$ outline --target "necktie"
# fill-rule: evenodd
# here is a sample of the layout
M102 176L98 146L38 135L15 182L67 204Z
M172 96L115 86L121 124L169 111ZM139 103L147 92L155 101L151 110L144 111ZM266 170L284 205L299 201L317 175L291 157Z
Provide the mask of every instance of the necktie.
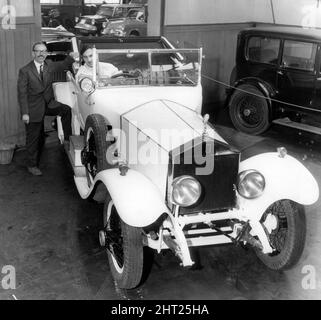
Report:
M40 76L42 83L43 81L43 65L41 65L40 68Z

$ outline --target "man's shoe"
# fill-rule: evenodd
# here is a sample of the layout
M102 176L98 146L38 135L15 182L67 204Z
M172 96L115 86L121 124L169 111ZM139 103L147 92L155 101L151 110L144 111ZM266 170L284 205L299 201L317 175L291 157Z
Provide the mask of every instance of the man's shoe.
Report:
M28 170L32 175L37 176L42 176L42 173L39 168L35 167L28 167Z

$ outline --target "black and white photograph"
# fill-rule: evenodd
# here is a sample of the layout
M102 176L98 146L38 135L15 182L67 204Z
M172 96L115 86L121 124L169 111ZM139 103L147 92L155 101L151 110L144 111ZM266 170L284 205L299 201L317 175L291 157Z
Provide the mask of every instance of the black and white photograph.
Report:
M211 303L219 301L321 300L321 0L0 0L0 301L28 300L55 301L77 300L113 302L113 306L105 309L105 317L133 316L139 318L156 315L176 315L213 317Z

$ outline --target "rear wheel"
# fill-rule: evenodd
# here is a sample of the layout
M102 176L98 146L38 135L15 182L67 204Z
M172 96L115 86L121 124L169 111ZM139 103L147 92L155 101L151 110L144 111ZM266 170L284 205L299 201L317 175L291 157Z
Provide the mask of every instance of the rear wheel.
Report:
M110 137L111 126L107 122L103 116L97 114L93 114L88 116L86 123L84 135L84 144L85 146L82 152L82 162L86 168L87 178L89 187L91 185L96 175L101 171L112 167L112 163L108 162L106 153L109 148L112 144Z
M119 287L125 289L131 289L137 287L142 278L144 261L143 246L142 229L130 226L121 220L115 207L112 201L106 201L104 208L104 213L103 220L105 228L104 235L100 234L100 242L107 247L107 251L110 268L112 274Z
M264 214L261 220L262 224L265 226L269 235L269 240L271 244L276 250L271 254L264 254L260 251L256 250L257 255L262 262L269 268L275 270L284 270L289 269L295 265L299 260L302 254L305 245L306 229L306 223L305 212L303 206L289 200L282 200L276 202L269 207Z
M134 37L135 36L139 36L140 35L138 31L132 31L130 34L130 36Z
M270 125L270 120L269 109L267 101L264 95L258 89L251 85L244 84L239 86L234 92L231 97L229 103L229 112L231 120L236 129L243 132L256 135L262 133L268 129Z

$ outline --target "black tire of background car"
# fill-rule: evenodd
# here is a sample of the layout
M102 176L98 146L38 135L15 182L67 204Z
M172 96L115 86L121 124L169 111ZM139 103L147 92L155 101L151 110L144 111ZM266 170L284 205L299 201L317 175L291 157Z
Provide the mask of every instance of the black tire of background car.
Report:
M94 136L94 145L96 154L97 162L96 174L103 170L111 168L114 165L108 163L106 155L107 150L111 146L111 142L106 139L108 133L111 129L111 127L103 116L98 114L92 114L87 117L86 122L84 134L84 142L86 147L88 146L87 135L90 128L91 128ZM91 184L90 173L86 167L86 171L88 183L89 187ZM94 175L92 178L96 177Z
M105 202L103 220L104 226L112 227L110 224L111 219L118 221L119 229L120 234L118 238L122 238L123 264L120 268L124 267L120 273L115 266L116 260L115 256L113 260L112 254L108 249L107 251L108 259L111 273L119 288L124 289L132 289L138 286L141 281L143 275L144 259L144 252L142 238L142 229L130 226L123 222L119 216L115 207L113 206L112 212L108 222L107 219L107 209L110 201L108 198Z
M262 92L253 86L248 84L243 84L238 87L234 92L231 97L229 101L229 112L231 120L236 129L242 132L254 135L260 134L264 132L268 129L270 125L269 114L269 109L267 101ZM249 114L245 114L249 112Z
M267 213L271 212L274 214L283 215L282 220L284 225L286 217L286 221L287 227L285 241L281 251L277 254L264 254L258 249L255 250L258 257L267 267L273 270L286 270L292 268L299 260L305 247L306 229L306 220L304 206L289 200L280 200L271 205L266 211L262 218L263 222ZM279 225L277 230L272 232L270 236L270 242L271 240L273 245L275 237L279 236L281 231L280 218L279 220Z
M137 31L131 31L129 35L129 36L134 37L140 36L139 32Z

